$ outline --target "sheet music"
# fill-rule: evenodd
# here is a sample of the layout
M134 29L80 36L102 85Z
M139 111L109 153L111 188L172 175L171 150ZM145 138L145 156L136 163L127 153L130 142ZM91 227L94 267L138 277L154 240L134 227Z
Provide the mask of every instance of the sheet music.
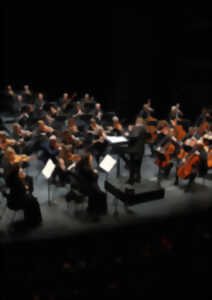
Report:
M111 155L107 154L102 161L99 166L106 172L109 173L115 165L117 161L110 156Z
M125 137L123 136L107 136L106 139L107 140L111 143L113 144L118 143L126 142L129 140Z
M42 173L46 179L49 179L51 176L56 166L55 165L51 159L49 159L44 167L42 171Z

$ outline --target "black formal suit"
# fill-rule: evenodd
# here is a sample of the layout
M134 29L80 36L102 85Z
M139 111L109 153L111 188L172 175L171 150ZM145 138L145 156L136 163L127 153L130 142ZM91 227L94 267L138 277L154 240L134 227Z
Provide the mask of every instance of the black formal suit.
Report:
M143 125L137 125L132 131L129 136L129 146L121 151L122 153L120 154L126 163L129 170L129 178L127 182L132 185L135 181L140 182L141 178L140 172L145 149L145 142L147 138L151 137L152 136L148 133Z

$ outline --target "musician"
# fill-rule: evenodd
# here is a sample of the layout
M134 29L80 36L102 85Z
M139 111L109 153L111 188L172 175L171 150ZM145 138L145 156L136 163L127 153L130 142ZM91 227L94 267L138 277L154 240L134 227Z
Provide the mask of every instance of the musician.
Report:
M20 115L20 114L22 111L22 109L24 105L23 96L19 94L20 95L18 95L15 97L14 98L12 109L13 111L16 115Z
M22 209L24 212L24 221L27 226L37 226L42 222L42 218L39 204L36 198L32 195L33 189L33 182L32 178L25 173L22 168L19 164L15 164L13 168L7 178L7 186L9 189L9 194L6 194L8 207L13 210L17 210Z
M99 185L98 182L98 171L92 167L92 155L89 153L84 153L81 157L80 161L77 163L76 168L75 167L77 177L78 177L80 188L85 195L88 195L88 203L87 212L92 215L101 215L107 213L107 206L106 193L101 190Z
M151 115L151 114L154 110L151 106L151 100L149 97L147 100L147 103L144 103L143 106L142 110L139 113L137 117L142 118L145 120L149 118Z
M32 105L33 101L33 94L29 87L29 85L24 85L24 89L22 93L24 101L26 104L30 104L31 103Z
M48 140L45 140L45 141L41 143L41 148L43 152L41 158L41 159L45 164L50 158L55 164L57 161L57 157L61 149L61 145L58 143L57 138L55 135L51 135Z
M106 139L106 134L103 127L99 127L98 130L96 137L92 140L92 144L89 148L89 149L94 155L97 162L98 165L100 161L100 158L106 151L108 144L107 140Z
M96 122L101 123L102 118L103 116L103 112L101 108L101 104L100 103L96 103L95 106L95 108L93 112L93 117L98 121Z
M8 177L13 170L15 165L18 163L22 163L24 167L25 165L26 167L26 163L30 160L30 156L24 155L26 154L18 155L16 152L11 146L9 146L5 149L2 160L3 174L4 177L6 182Z
M67 102L68 102L69 98L69 94L65 92L66 93L63 93L62 97L59 98L59 107L62 109L65 107Z
M43 109L46 102L44 99L44 94L40 92L39 92L34 102L34 108L37 114L39 114Z
M63 185L66 183L70 183L71 180L70 175L68 168L69 166L74 165L80 160L80 156L76 154L73 153L73 149L72 145L62 145L60 150L58 156L57 155L56 167L52 175L53 180L56 184L56 178L58 175L61 184Z
M109 127L107 132L111 135L115 136L119 136L123 134L124 133L123 131L123 127L119 120L120 119L116 116L115 115L112 119L113 125Z
M81 104L78 100L75 105L75 107L73 113L73 117L75 118L79 117L84 114L83 110L82 109Z
M95 103L93 97L92 97L87 93L86 93L83 98L82 98L80 102L82 110L85 113L90 113L93 109L94 111L95 105Z
M171 110L169 114L169 118L171 122L172 124L174 120L179 120L183 115L182 111L180 109L180 103L177 103L177 104L171 107Z
M128 184L133 184L136 182L140 182L141 180L141 168L145 147L145 143L147 138L151 137L151 136L147 131L145 127L145 123L139 118L137 118L135 125L129 128L130 129L130 133L128 137L129 141L129 143L128 147L123 147L125 148L118 147L117 150L120 155L126 163L129 170L129 178L127 181Z
M203 146L202 142L199 141L193 149L183 158L181 163L180 164L177 168L176 176L174 184L177 185L179 184L179 178L184 179L188 179L188 183L186 187L185 192L189 191L189 190L195 179L200 169L201 163L201 158L202 158L201 154Z
M6 96L13 97L15 96L15 93L11 84L10 83L7 87L6 92Z

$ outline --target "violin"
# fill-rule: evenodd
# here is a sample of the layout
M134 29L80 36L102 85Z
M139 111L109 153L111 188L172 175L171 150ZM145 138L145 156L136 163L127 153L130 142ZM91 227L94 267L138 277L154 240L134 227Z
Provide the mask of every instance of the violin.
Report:
M77 93L75 92L74 92L67 101L63 104L62 109L65 110L71 102L73 99L77 97Z

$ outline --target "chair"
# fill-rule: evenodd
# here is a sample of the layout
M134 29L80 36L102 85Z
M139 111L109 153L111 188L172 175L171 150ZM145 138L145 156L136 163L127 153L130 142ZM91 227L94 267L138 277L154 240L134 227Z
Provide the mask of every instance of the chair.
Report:
M87 199L88 195L82 190L83 182L81 182L80 178L76 173L72 172L70 172L71 180L71 189L67 194L65 198L66 198L67 207L69 209L71 201L74 205L74 210L76 213L79 207L79 206L84 209L84 205L87 201Z

